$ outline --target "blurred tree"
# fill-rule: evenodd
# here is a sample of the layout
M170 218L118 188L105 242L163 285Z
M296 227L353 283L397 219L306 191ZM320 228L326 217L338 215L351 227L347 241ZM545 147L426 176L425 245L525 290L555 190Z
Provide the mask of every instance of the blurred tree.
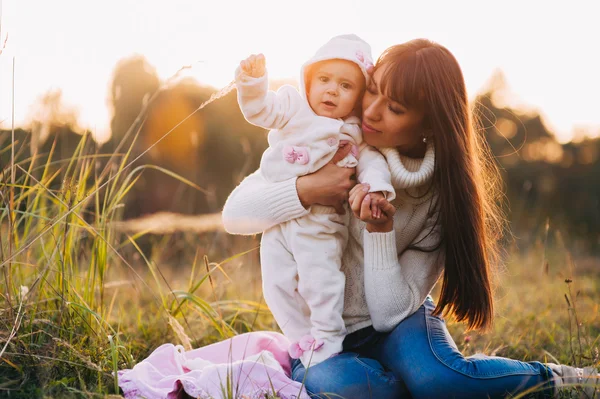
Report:
M44 169L49 160L47 176L52 176L55 172L59 172L50 184L46 183L48 189L58 190L63 183L66 169L85 134L89 133L79 128L77 110L64 103L61 90L50 90L39 97L35 103L31 105L26 118L25 129L15 129L15 162L20 168L14 169L17 180L33 185L32 179L24 179L25 171L36 179L40 179ZM12 132L8 130L0 131L0 148L7 151L0 151L0 171L2 171L2 183L8 182L10 177L11 153L9 149L12 139ZM84 147L80 147L84 155L94 154L97 150L97 144L87 135ZM25 211L27 203L22 201L21 210ZM16 192L28 189L17 187Z
M540 238L548 219L554 228L563 232L563 237L585 242L585 248L600 249L600 139L588 139L577 143L573 142L561 145L545 125L540 115L536 113L525 113L502 104L501 98L505 83L501 74L493 78L488 90L479 95L474 104L474 111L479 120L486 138L502 170L509 207L509 217L514 231L525 246Z
M31 132L30 151L32 154L38 151L44 153L48 152L56 139L56 146L57 156L61 159L69 159L77 146L81 138L81 134L76 133L83 131L78 125L78 114L76 109L65 104L63 98L62 92L59 88L45 93L30 108L25 128Z
M176 173L200 186L205 191L199 191L162 172L150 169L146 170L130 196L126 208L126 218L159 211L170 211L184 213L197 213L218 212L230 192L243 177L258 167L260 156L266 147L266 131L246 123L238 107L236 93L232 92L198 111L198 107L215 92L214 88L199 85L193 78L183 78L162 89L150 105L136 146L139 153L151 147L147 155L139 161L143 164L153 164ZM170 134L158 143L159 138L174 128ZM191 116L178 126L187 116Z
M261 155L267 146L266 131L249 124L240 112L235 90L197 112L198 107L217 90L185 77L161 88L148 108L132 157L153 147L137 164L153 164L176 173L206 190L198 191L159 171L147 169L126 199L125 218L160 211L200 214L219 211L231 191L244 177L258 168ZM568 239L584 243L586 249L600 249L600 138L589 139L583 132L578 132L578 141L560 145L539 114L512 108L507 100L506 82L502 73L495 73L486 89L474 100L474 112L502 171L509 207L509 219L521 245L527 246L542 236L548 218L552 227L561 230ZM41 157L37 164L44 163L52 145L56 145L54 160L69 159L82 137L78 134L76 110L65 106L60 91L47 92L33 107L28 130L16 130L16 152L19 160L28 159L36 147ZM143 102L159 89L161 84L154 70L143 57L135 56L122 61L116 66L111 88L111 100L114 113L111 124L112 138L102 147L102 152L114 151L142 108ZM5 183L10 162L10 130L0 133L0 169ZM86 153L94 153L90 139ZM167 132L174 129L165 139L154 145ZM272 82L271 87L275 89L284 82ZM172 129L190 115L189 119Z
M115 67L110 88L110 104L112 108L111 131L111 137L104 147L104 151L109 152L113 152L122 141L126 133L133 123L140 112L145 101L148 101L159 87L160 83L156 70L149 64L145 57L138 55L121 60ZM134 137L135 132L132 133L122 149L127 150Z

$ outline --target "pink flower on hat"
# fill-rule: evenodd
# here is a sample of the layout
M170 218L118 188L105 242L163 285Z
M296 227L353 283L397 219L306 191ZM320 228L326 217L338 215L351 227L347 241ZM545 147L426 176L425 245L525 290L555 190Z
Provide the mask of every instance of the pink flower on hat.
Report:
M362 51L358 50L356 53L356 56L358 60L362 63L364 63L364 55Z
M371 74L374 68L373 64L370 60L365 58L364 54L362 51L358 50L355 54L357 59L363 66L367 74Z

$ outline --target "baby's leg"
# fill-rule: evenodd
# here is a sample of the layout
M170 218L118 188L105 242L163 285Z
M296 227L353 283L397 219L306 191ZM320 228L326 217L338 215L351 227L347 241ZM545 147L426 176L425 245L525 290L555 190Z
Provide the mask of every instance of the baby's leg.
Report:
M311 334L314 338L323 342L323 347L311 354L307 354L301 358L303 364L316 364L342 351L342 343L346 333L344 322L342 318L345 281L345 276L341 269L341 257L347 242L348 232L343 217L334 213L333 208L327 207L313 206L311 213L303 218L295 219L296 224L291 238L291 247L298 265L298 274L299 278L298 289L300 294L310 308Z
M298 292L297 265L284 236L284 231L289 229L288 222L270 229L263 233L260 255L264 298L282 332L292 341L297 341L303 336L310 333L311 326L309 318L310 312L306 304Z

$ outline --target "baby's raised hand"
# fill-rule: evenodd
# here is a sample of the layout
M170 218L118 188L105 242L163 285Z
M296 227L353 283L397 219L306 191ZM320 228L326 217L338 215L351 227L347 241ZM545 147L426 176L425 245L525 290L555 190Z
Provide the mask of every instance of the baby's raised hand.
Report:
M262 53L257 55L253 54L246 59L240 62L240 66L243 72L247 75L251 77L257 78L262 77L265 73L266 69L265 64L266 64L264 55Z

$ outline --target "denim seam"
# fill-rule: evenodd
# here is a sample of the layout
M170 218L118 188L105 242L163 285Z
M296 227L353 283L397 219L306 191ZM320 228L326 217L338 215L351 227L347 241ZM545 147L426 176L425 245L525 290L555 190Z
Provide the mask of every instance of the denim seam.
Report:
M358 363L369 372L376 375L380 378L384 379L390 384L388 385L392 385L398 382L399 381L392 377L390 377L383 372L372 367L365 363L359 359L358 355L354 357L354 360Z
M514 375L536 375L536 373L526 372L510 372L506 371L501 373L479 373L479 375L472 375L458 369L453 366L441 358L441 356L437 353L432 344L431 330L429 318L427 314L427 310L425 308L424 315L425 319L427 328L428 342L431 350L435 357L443 364L450 369L461 374L471 378L481 379L494 378L499 378Z

